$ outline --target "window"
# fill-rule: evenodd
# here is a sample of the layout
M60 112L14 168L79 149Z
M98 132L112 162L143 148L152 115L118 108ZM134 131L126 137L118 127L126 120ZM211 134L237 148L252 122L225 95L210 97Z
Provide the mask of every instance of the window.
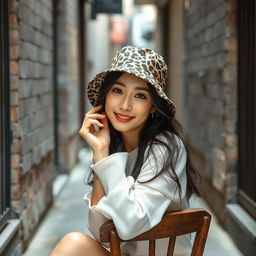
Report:
M255 43L256 33L256 5L255 0L249 0L247 1L239 1L238 10L238 41L239 45L238 54L238 108L239 117L238 115L239 125L239 161L238 198L239 202L252 216L256 218L256 106L255 102L256 96L255 82L256 82L255 76L256 72L256 47Z
M10 120L9 109L10 111L9 102L9 39L8 32L9 34L8 25L8 2L8 0L0 1L0 41L0 231L6 223L10 216Z

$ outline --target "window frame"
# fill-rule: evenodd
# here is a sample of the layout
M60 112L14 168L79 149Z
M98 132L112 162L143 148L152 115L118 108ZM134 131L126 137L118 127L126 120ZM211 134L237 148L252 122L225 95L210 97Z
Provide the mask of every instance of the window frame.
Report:
M2 230L11 216L10 201L10 143L11 139L10 124L10 91L9 68L9 25L8 27L9 19L9 15L8 0L0 1L0 39L1 37L0 44L0 231Z

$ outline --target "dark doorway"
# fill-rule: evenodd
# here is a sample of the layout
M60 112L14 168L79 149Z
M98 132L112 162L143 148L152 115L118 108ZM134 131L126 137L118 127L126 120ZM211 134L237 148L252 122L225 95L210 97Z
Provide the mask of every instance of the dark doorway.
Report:
M58 32L57 34L58 28L57 30L58 24L58 6L59 0L53 0L52 5L53 3L53 98L54 114L53 112L54 118L54 155L55 171L56 169L58 174L59 170L59 158L58 149L59 145L58 132L58 108L59 104L58 99L59 99L58 90L58 48L57 50L58 42Z
M86 79L86 36L85 38L86 32L86 23L85 0L80 0L79 3L79 9L78 7L79 12L78 16L79 32L79 46L78 44L80 54L79 55L79 73L80 93L80 114L81 126L82 124L83 118L82 118L85 113L85 101L86 95L85 97Z
M239 44L238 57L238 94L239 118L238 116L239 124L239 180L238 187L239 185L238 196L239 204L250 214L256 219L256 106L255 102L256 96L255 82L256 66L256 39L255 41L256 33L256 4L254 0L249 0L247 1L238 1L238 40Z
M4 0L0 2L0 43L0 232L10 217L11 210L10 212L10 146L12 142L10 128L10 104L9 100L10 96L9 68L9 31L8 24L9 20L8 3L10 1Z

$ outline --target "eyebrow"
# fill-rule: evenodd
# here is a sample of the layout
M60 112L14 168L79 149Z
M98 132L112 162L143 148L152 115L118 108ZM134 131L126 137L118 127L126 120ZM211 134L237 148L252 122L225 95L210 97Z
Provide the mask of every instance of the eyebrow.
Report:
M148 88L142 87L135 87L136 90L142 90L146 91L150 93L150 90ZM127 86L123 83L118 81L115 81L114 84L117 84L121 86L125 87Z

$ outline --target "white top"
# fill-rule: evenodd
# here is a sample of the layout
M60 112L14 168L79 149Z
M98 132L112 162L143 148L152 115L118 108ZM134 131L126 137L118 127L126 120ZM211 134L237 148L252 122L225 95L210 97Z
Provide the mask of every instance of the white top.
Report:
M181 187L181 201L180 201L178 189L176 182L168 175L162 175L149 182L141 184L137 181L146 181L155 176L161 170L165 157L167 157L165 147L161 145L152 145L156 160L151 152L143 165L136 182L131 175L134 167L137 155L137 149L129 153L123 152L113 154L105 158L94 165L91 166L101 181L106 194L96 205L91 206L91 191L84 196L89 208L88 227L90 231L99 242L99 227L109 219L112 219L114 223L119 236L123 239L128 240L150 229L159 223L164 213L168 210L177 210L189 208L186 196L186 189L187 181L185 168L187 156L183 143L176 137L178 141L179 149L177 161L175 167L175 171L179 179ZM148 247L142 246L143 242L126 242L122 247L122 252L124 255L139 256L147 255ZM177 237L174 256L186 256L191 247L190 236L186 235ZM166 255L167 247L160 246L157 250L156 256Z

